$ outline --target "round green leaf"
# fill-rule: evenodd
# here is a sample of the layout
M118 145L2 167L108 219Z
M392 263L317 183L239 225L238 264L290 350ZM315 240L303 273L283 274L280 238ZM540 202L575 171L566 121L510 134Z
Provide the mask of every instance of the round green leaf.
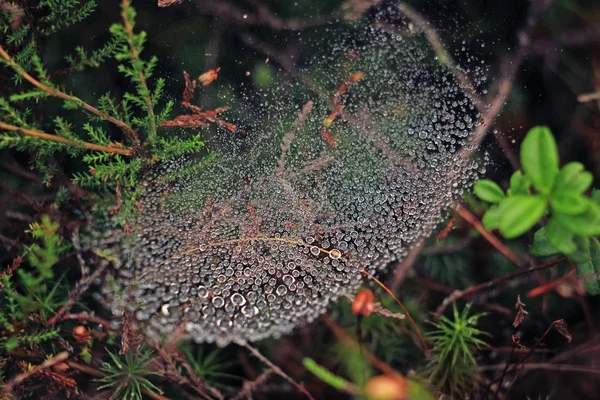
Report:
M486 179L477 181L474 186L474 191L477 196L481 199L487 202L492 203L498 203L506 197L503 191L495 182Z
M526 195L530 194L529 186L530 188L530 183L526 177L522 173L519 169L513 173L510 179L510 183L509 188L507 191L507 195Z
M555 217L549 219L544 228L546 237L551 246L566 255L572 254L577 250L577 246L574 240L574 235L560 224Z
M558 254L560 251L551 244L547 236L545 225L534 233L534 240L532 244L529 249L530 254L536 257L546 257Z
M572 191L580 194L586 191L592 183L593 177L591 173L584 170L583 164L576 162L571 162L564 165L560 170L556 177L553 190L556 191Z
M555 211L554 216L562 226L575 235L590 236L600 235L600 206L593 202L585 198L587 205L586 211L576 215L571 215Z
M525 138L521 146L521 163L524 171L537 191L546 194L550 192L559 169L559 157L556 143L549 128L544 126L539 126L531 129Z
M514 238L526 232L530 229L543 217L547 209L546 199L542 196L528 196L520 195L510 197L506 199L504 214L500 222L499 229L502 234L507 238Z
M575 192L569 191L560 191L552 194L551 200L551 204L553 211L569 215L576 215L582 213L587 209L589 202L582 195Z

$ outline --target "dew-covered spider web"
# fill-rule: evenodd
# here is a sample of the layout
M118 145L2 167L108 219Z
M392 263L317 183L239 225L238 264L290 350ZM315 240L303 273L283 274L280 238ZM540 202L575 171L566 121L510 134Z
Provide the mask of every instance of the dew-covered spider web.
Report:
M287 333L300 324L315 319L343 294L352 294L362 282L361 271L375 273L406 257L412 246L432 233L448 206L456 201L481 173L482 162L464 160L461 152L481 118L471 98L473 87L463 88L447 67L441 64L422 33L398 34L367 24L340 35L338 43L329 45L327 55L318 55L301 67L281 72L273 87L258 92L249 90L223 118L251 121L242 132L220 131L206 136L208 150L216 156L189 157L154 166L146 177L133 235L124 242L112 281L104 288L114 313L130 312L151 336L178 334L200 342L228 343L250 341ZM464 71L476 82L482 71ZM407 20L395 23L409 33Z

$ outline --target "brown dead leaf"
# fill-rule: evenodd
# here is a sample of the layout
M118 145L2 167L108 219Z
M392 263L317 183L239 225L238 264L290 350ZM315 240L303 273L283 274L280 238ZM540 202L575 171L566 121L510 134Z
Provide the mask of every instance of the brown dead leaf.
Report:
M513 323L513 327L517 328L523 321L525 317L528 313L525 309L524 307L526 306L521 300L519 294L517 300L515 307L518 311Z
M202 74L198 79L199 82L204 86L206 86L210 84L218 78L218 74L221 68L216 68L218 69L212 69Z

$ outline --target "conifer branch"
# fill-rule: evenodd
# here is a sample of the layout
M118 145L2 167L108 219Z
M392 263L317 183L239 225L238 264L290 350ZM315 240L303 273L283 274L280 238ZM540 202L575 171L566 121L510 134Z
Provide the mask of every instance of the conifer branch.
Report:
M138 134L124 122L119 120L104 113L80 99L45 85L33 77L22 68L18 63L14 61L0 44L0 56L21 76L33 85L51 96L60 98L64 100L72 102L76 104L95 115L103 119L112 123L120 128L130 134L133 139L137 142Z
M125 30L128 36L128 43L131 50L132 57L137 63L141 63L140 54L135 44L135 39L132 25L128 17L128 10L131 6L129 0L123 0L122 3L122 13L121 13ZM153 108L153 104L144 73L142 69L138 69L138 75L139 81L144 91L144 100L146 104L150 118L151 130L152 135L156 135L156 120Z
M0 129L12 131L22 134L69 145L76 147L105 152L130 156L132 155L132 150L127 148L111 147L103 146L91 143L74 141L58 136L35 130L16 126L0 122Z

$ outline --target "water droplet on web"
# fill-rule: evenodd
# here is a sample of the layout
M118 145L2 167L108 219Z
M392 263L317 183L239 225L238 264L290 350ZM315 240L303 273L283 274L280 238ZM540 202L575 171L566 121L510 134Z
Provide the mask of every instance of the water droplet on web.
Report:
M276 292L279 296L282 296L286 294L288 290L287 289L284 285L281 285L277 287Z
M318 256L320 254L320 250L319 247L315 246L312 246L310 249L311 254L316 255L314 256Z
M236 306L242 306L246 303L246 299L242 295L238 293L234 293L231 297L231 302Z
M215 308L219 308L224 306L225 302L223 298L219 296L215 296L212 300L212 303Z
M342 255L340 251L336 249L332 249L329 254L329 257L335 260L340 259Z

